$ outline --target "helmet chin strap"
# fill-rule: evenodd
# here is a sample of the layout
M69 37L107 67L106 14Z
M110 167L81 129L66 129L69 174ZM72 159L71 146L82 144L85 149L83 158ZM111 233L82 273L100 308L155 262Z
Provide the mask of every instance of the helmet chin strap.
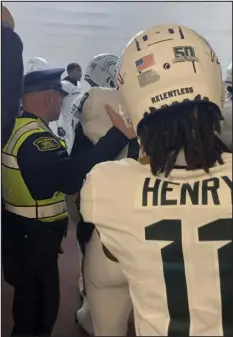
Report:
M88 82L89 83L91 87L99 87L96 83L89 78L85 78L86 82Z
M115 88L115 85L112 79L110 82L110 86L111 88Z

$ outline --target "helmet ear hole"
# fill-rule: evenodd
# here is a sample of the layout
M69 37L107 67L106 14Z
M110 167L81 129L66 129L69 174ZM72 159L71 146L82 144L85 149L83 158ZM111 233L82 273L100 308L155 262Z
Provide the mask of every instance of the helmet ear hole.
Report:
M90 83L90 79L95 85L102 87L106 87L115 88L114 78L115 80L117 70L116 69L119 59L118 57L111 54L105 53L107 54L100 54L94 57L88 65L86 69L85 75L84 77L85 81L88 76L89 78L89 85ZM111 82L112 79L112 84Z
M112 79L109 83L111 88L115 88L115 85L113 80Z

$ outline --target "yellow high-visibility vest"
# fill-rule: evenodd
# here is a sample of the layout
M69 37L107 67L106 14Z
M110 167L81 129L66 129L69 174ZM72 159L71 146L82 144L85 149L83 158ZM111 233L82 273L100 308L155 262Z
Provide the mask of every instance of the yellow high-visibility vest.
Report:
M39 119L27 118L17 118L15 124L13 131L10 138L2 151L2 195L6 210L13 213L27 218L39 220L43 222L53 222L57 220L61 220L67 218L67 212L64 193L59 192L55 192L52 198L43 200L34 200L22 177L18 163L17 156L19 149L28 137L36 133L41 133L46 131L52 133L50 129ZM55 139L65 148L66 148L65 142L64 142L58 138ZM24 160L34 160L29 157Z

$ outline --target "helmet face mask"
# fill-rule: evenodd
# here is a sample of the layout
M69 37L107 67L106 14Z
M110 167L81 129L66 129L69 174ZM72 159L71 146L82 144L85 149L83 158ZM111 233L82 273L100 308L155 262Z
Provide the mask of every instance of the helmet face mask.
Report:
M225 83L227 92L227 101L232 100L232 63L231 63L228 68L227 71L225 79Z
M119 72L117 76L117 86L121 103L129 115L136 130L139 123L146 115L150 114L150 108L154 108L153 111L163 109L174 104L180 104L194 101L199 102L203 101L212 103L220 110L224 103L224 87L222 79L222 73L220 64L215 53L207 41L197 33L185 26L167 25L156 26L141 32L132 38L123 51L119 64Z
M99 86L100 87L115 88L116 70L117 65L119 61L118 57L115 56L111 54L102 54L95 56L91 62L87 65L86 72L84 76L84 80L85 80L93 87Z

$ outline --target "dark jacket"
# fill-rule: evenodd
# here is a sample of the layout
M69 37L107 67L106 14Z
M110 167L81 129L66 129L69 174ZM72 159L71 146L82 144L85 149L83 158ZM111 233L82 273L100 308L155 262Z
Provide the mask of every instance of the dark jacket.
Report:
M128 138L117 129L113 128L103 137L99 141L95 146L83 152L76 153L69 156L66 150L58 144L58 145L50 149L41 151L36 145L38 140L44 137L51 139L51 143L57 144L57 140L56 136L47 131L43 133L35 133L29 136L21 146L18 151L17 159L22 176L31 194L35 200L46 199L52 197L54 193L58 191L70 195L76 193L82 186L83 181L87 173L97 164L105 161L112 160L116 157L121 150L128 142ZM29 112L24 112L22 117L27 118L37 118ZM115 146L111 146L114 142L117 136L118 141Z
M19 115L20 111L20 103L22 94L23 80L23 60L22 56L23 50L23 45L21 40L19 36L9 27L3 25L2 26L2 43L1 47L2 59L1 69L2 83L2 101L1 105L2 115L2 125L1 129L2 133L2 148L5 146L13 129L15 121L15 117Z

